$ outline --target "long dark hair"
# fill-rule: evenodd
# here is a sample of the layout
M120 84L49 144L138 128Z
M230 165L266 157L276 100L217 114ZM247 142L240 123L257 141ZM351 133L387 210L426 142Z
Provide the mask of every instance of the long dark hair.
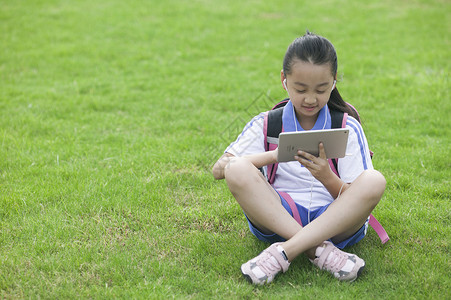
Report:
M337 73L338 64L337 63L337 55L334 47L330 41L323 37L307 31L305 35L295 39L289 46L286 52L283 62L283 69L284 75L291 74L291 68L295 60L299 60L305 62L309 62L318 65L328 64L331 66L332 76L335 77ZM347 113L355 118L360 122L360 119L356 111L348 105L342 98L336 86L331 93L328 103L328 107L332 110L338 110Z

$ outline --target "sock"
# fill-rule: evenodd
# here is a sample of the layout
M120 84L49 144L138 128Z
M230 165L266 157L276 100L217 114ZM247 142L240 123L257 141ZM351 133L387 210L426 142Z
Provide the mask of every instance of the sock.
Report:
M288 258L282 246L279 245L276 247L277 249L282 255L285 260L288 261Z
M321 246L317 247L315 251L315 256L318 257L320 256L325 248L322 244Z

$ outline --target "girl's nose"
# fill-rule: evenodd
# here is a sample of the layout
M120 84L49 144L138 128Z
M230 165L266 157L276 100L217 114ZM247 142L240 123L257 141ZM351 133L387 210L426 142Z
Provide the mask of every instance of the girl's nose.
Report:
M308 97L307 95L304 101L307 104L315 104L316 102L316 97L312 95L308 95Z

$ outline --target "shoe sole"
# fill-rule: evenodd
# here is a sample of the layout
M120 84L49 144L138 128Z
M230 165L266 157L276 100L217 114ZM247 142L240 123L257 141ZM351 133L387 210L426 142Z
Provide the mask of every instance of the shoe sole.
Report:
M245 273L244 269L243 271L243 265L241 268L241 272L244 277L249 283L254 284L255 284L252 279L250 275Z
M363 271L365 267L365 265L364 265L358 270L356 278L354 280L358 278L359 278Z
M365 267L365 263L363 266L361 266L357 272L357 273L356 277L351 280L344 280L342 281L353 282L359 278L363 271Z
M250 276L246 274L242 273L244 277L250 284L254 284Z

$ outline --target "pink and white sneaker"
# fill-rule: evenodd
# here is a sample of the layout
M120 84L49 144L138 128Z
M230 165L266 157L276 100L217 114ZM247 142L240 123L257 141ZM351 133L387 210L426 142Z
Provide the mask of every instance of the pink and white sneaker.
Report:
M340 250L336 247L329 241L325 241L321 246L317 248L315 253L316 257L315 259L310 261L321 269L326 270L333 274L338 280L343 281L348 281L352 282L359 276L364 268L365 264L364 260L360 258L356 255L344 252Z
M272 282L276 275L281 271L286 272L290 264L286 257L283 253L283 248L279 245L282 243L274 243L269 247L262 252L256 257L245 263L241 267L242 273L249 282L255 284L261 285L266 284Z

